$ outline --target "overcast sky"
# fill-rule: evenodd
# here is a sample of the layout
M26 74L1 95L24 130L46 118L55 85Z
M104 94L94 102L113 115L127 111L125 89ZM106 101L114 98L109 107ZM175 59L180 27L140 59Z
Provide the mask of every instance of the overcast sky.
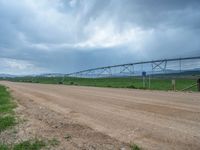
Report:
M155 59L191 56L200 56L200 0L0 0L0 73L19 74L35 74L56 72L59 73L67 73L95 67L125 63Z

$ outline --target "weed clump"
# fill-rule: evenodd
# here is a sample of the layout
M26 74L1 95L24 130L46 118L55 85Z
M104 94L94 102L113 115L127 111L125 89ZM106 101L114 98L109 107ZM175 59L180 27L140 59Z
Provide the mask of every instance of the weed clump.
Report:
M46 144L45 142L41 140L37 140L33 141L27 140L28 141L24 141L18 144L14 145L13 150L39 150L47 145Z
M15 125L16 121L15 122L15 117L13 116L1 116L0 119L0 132L1 132L10 127Z
M141 148L135 144L131 144L133 145L130 145L131 150L141 150Z
M54 137L53 139L48 141L49 144L54 147L59 145L60 143L61 142L56 139Z

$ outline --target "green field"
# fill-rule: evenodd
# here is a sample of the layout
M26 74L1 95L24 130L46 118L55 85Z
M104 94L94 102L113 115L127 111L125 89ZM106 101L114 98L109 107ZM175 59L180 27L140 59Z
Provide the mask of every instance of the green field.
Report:
M0 132L1 132L10 127L14 125L15 125L15 118L13 110L15 106L13 102L11 101L11 97L9 93L5 87L0 85Z
M176 78L161 78L157 77L151 78L150 83L150 89L149 86L149 78L145 78L145 87L143 84L143 80L142 78L134 77L112 78L80 78L64 77L66 78L58 77L20 77L16 78L12 78L8 79L11 81L20 82L31 82L36 83L55 84L75 85L80 86L88 86L103 87L122 88L127 88L142 89L161 90L172 90L172 79L176 79L176 90L181 90L192 85L196 84L197 80L197 78L192 78L188 77L182 78L174 77ZM187 90L192 91L197 91L197 87L195 86L192 88Z

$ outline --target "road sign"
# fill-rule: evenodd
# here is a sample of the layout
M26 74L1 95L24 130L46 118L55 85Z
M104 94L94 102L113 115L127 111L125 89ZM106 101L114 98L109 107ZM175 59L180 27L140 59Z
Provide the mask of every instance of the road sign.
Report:
M143 78L144 77L146 77L146 72L144 70L142 73Z

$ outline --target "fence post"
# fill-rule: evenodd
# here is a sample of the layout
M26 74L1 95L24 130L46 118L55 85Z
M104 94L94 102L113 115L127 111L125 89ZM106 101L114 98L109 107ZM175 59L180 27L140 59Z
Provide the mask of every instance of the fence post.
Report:
M151 87L151 76L149 74L149 90Z
M197 90L200 91L200 77L197 81Z
M175 92L176 88L176 84L175 79L172 79L172 88Z
M146 86L146 80L145 82L146 72L144 71L142 72L143 82L143 88L147 87Z

